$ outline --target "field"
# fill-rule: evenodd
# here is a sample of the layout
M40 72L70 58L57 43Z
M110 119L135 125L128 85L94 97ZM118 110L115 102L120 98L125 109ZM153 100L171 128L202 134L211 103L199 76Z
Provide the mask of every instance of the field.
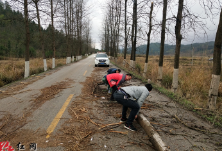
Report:
M25 64L25 60L23 59L19 59L11 58L8 60L0 60L0 87L17 80L24 78ZM43 60L41 59L30 59L30 75L32 75L40 73L44 71L43 64ZM63 65L67 62L66 61L65 59L56 59L56 67ZM52 69L52 59L47 59L47 62L48 70Z
M207 108L208 98L208 94L210 87L212 71L213 64L212 61L208 61L208 57L194 57L193 60L193 64L192 62L192 58L190 57L181 57L180 59L179 76L179 82L178 95L192 102L199 107L203 108ZM170 90L171 88L173 78L174 62L174 56L164 56L163 75L162 82L162 86ZM159 61L159 56L149 56L148 65L148 70L146 73L146 79L151 79L153 83L157 82L158 69ZM140 55L136 57L136 59L135 72L141 76L144 70L145 56ZM221 108L222 102L222 87L220 82L219 93L218 91L217 109L221 111L222 111L222 106ZM122 65L123 60L123 56L119 56L117 62L118 65ZM127 62L129 63L130 61L130 56L127 56ZM131 65L127 64L126 67L129 68L129 66Z

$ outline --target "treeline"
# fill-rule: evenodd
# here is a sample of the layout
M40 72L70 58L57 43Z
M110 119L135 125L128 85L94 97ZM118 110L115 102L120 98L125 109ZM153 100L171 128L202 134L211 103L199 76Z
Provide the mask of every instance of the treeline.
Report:
M204 43L195 43L191 45L192 44L185 45L181 45L181 50L180 48L181 54L181 56L190 56L193 49L193 54L196 55L205 55L212 56L213 54L214 42L208 42ZM150 51L149 54L152 55L159 55L160 53L160 43L150 43L150 48L149 46ZM175 49L176 45L174 45L164 44L164 55L174 55L175 51ZM146 54L147 46L148 45L141 45L137 47L136 55L137 54ZM128 48L127 51L128 54L132 53L131 52L131 48ZM123 53L123 50L122 51Z
M13 10L9 3L6 0L4 3L0 0L0 53L1 59L8 58L8 57L25 58L25 25L23 13ZM29 51L29 55L31 58L38 57L42 58L42 50L41 45L39 41L39 33L38 24L33 21L34 20L29 19L29 28L30 36ZM55 54L58 58L67 56L67 37L63 30L58 30L54 28L54 32L55 48L56 49ZM50 23L46 29L41 26L42 35L42 39L45 51L45 58L52 58L53 56L52 40L53 40L51 32L52 27ZM89 43L89 37L87 37L87 43L85 39L81 39L81 42L78 42L82 47L82 51L78 54L74 51L70 54L73 56L77 55L82 55L89 52L93 51L91 45L91 40ZM78 39L72 39L74 40L69 42L77 44L77 40Z

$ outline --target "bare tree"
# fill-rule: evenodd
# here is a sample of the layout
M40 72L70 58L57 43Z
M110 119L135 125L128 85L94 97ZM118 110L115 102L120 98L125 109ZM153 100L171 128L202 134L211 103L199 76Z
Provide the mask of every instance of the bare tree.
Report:
M125 0L125 11L124 9L125 13L124 15L125 15L124 19L125 17L125 30L124 28L125 35L124 48L124 56L123 65L125 65L126 59L127 45L127 41L128 37L127 32L127 0Z
M132 43L131 58L130 57L131 62L131 66L134 68L135 68L136 54L136 47L137 31L137 0L134 0L133 3L133 15L132 19L133 17L132 30L132 35L131 37Z
M105 48L107 52L108 52L111 57L115 58L116 61L118 50L119 50L120 34L121 9L121 1L116 0L114 1L110 1L107 5L108 10L110 10L107 13L104 26L105 32L104 31L105 41Z
M159 59L159 64L158 75L157 79L158 81L162 81L162 77L163 63L164 52L165 36L166 22L167 6L167 1L169 0L163 0L163 12L162 23L161 38L160 52Z
M26 40L25 44L26 42L25 46L26 44L25 55L25 71L24 78L28 77L29 75L29 49L30 37L29 26L28 11L28 4L27 0L24 0L24 8L25 24L26 36Z
M175 50L174 67L173 80L172 84L172 88L174 92L176 92L178 87L178 83L179 69L179 62L180 50L182 37L181 32L181 26L182 18L183 4L184 0L179 0L178 11L176 19L175 33L176 37L176 46Z
M51 7L51 27L52 25L51 29L52 41L53 59L52 57L52 68L55 68L55 50L56 52L55 48L55 44L54 29L54 20L53 5L53 0L50 1Z
M209 96L208 107L211 109L216 109L216 103L218 95L218 91L220 82L221 66L221 55L222 37L222 7L221 9L219 21L219 25L218 26L216 35L215 40L214 46L213 63L213 69L211 83L209 92Z
M149 32L147 34L147 44L146 57L145 61L144 70L143 76L145 77L147 71L148 63L149 48L150 46L150 38L152 27L152 17L153 7L153 3L152 1L150 10L149 23Z
M43 61L44 71L47 71L47 64L46 59L44 46L44 42L42 41L44 41L42 32L41 27L40 17L39 13L39 9L38 4L40 0L32 0L35 5L36 11L38 22L39 36L39 41L41 44L42 51Z

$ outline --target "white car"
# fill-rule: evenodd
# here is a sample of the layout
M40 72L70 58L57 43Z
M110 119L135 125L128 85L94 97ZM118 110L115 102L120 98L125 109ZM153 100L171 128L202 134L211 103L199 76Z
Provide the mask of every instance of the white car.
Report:
M100 65L106 66L109 67L110 61L108 55L104 53L98 53L97 55L96 53L95 60L95 67L99 66Z

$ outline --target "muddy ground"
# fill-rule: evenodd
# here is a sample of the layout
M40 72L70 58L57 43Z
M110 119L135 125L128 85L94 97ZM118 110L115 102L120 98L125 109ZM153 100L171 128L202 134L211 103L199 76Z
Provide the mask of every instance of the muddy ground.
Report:
M101 84L101 76L106 74L106 70L109 69L104 67L95 68L95 69L92 75L86 80L87 82L83 83L82 95L78 97L78 99L72 102L69 112L72 118L64 124L62 129L59 131L63 132L58 137L62 138L61 140L65 147L69 150L94 150L98 151L109 150L122 150L135 151L133 150L143 151L148 150L153 151L155 150L144 130L135 122L135 127L138 128L138 132L127 131L123 126L125 125L120 123L121 113L121 105L115 102L110 102L109 100L110 96L107 92L107 87L104 85L97 85L97 83Z
M123 124L119 124L121 113L121 105L115 102L109 102L109 96L107 93L106 86L102 85L96 86L96 83L101 83L102 76L106 74L107 68L100 67L95 68L94 72L83 85L82 94L78 99L73 102L69 110L72 117L65 125L62 131L61 137L63 137L64 145L68 150L151 150L155 150L147 135L140 125L139 126L135 120L134 124L138 131L136 132L132 132L125 129ZM180 151L205 151L222 150L222 132L197 116L191 112L186 110L181 106L171 100L164 95L155 90L154 89L146 100L141 110L140 110L151 123L164 141L171 150ZM134 78L129 82L124 83L124 85L145 85L139 80Z

